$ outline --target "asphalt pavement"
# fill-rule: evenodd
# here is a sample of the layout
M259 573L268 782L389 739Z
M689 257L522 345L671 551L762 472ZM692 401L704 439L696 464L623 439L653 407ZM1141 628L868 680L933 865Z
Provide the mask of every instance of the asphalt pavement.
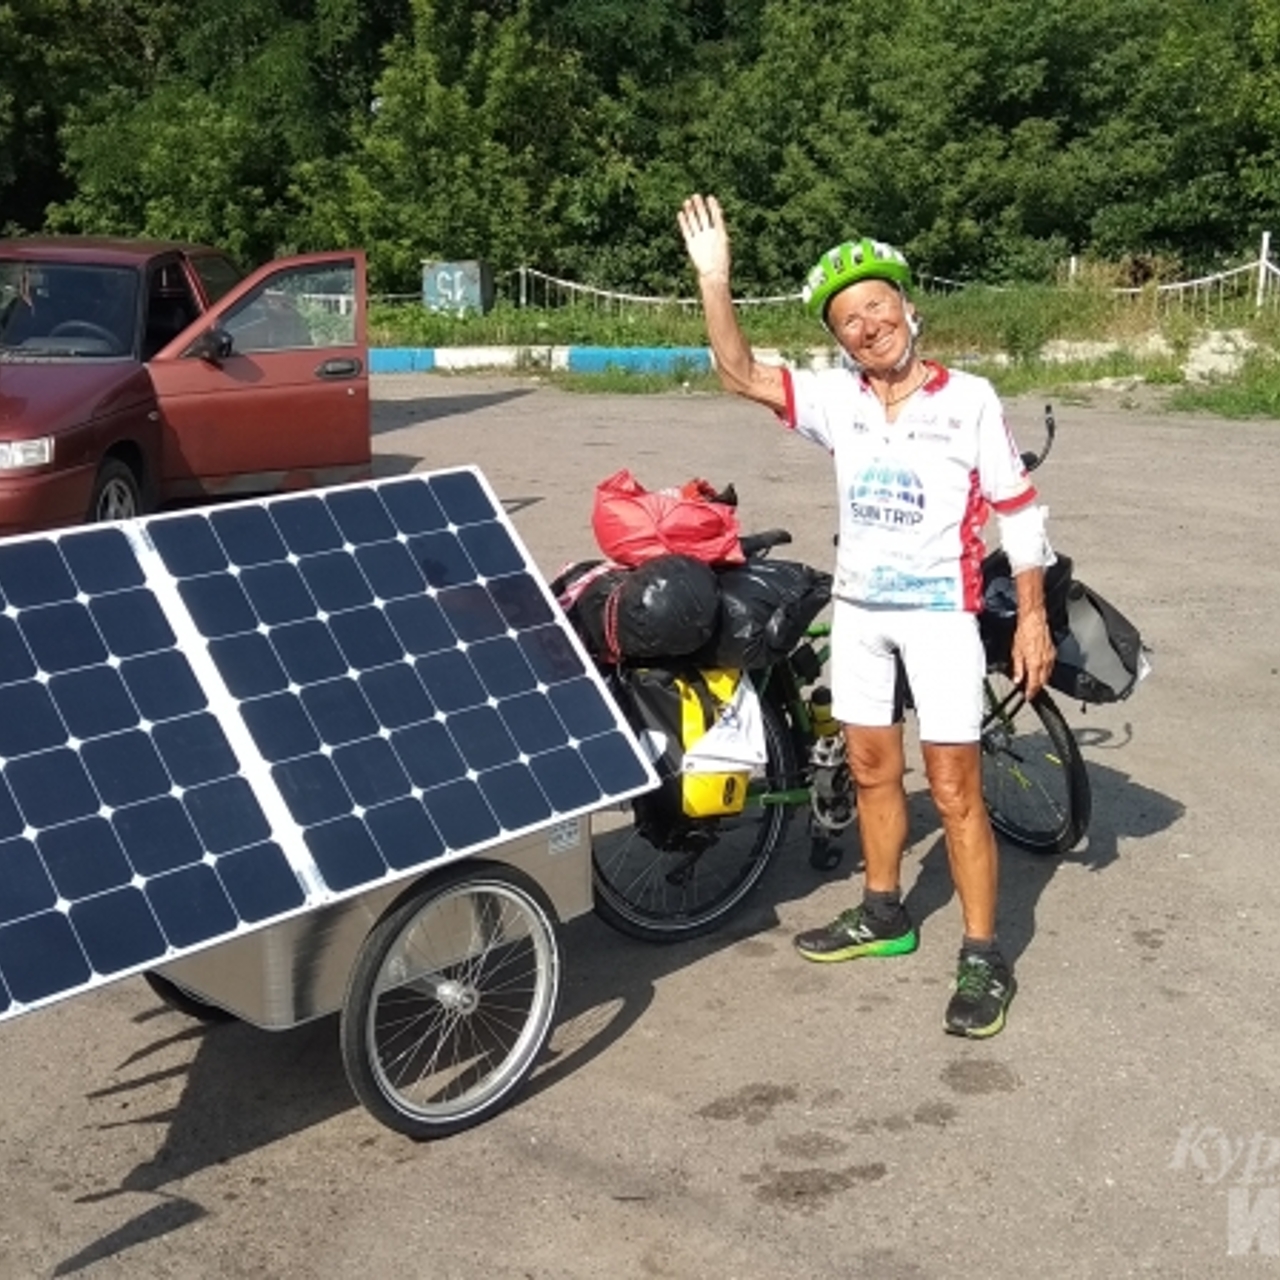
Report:
M243 1277L573 1280L595 1278L934 1280L951 1277L1230 1277L1280 1273L1280 1069L1276 946L1280 909L1274 833L1280 813L1280 575L1272 495L1280 489L1279 426L1167 414L1156 401L1097 391L1084 403L1057 403L1058 442L1037 479L1050 511L1050 535L1083 579L1141 625L1155 670L1127 704L1065 710L1087 758L1095 802L1088 843L1061 859L1003 850L1000 931L1021 980L1006 1032L986 1044L954 1040L940 1029L960 930L938 825L913 754L906 890L923 942L912 956L816 967L795 956L790 934L827 918L855 896L856 837L836 874L810 869L799 825L750 907L713 938L662 948L629 941L587 915L565 926L566 992L551 1052L516 1105L476 1130L420 1146L383 1129L354 1100L341 1069L334 1017L281 1033L193 1023L162 1005L137 977L0 1026L0 1277ZM836 516L828 457L777 428L766 411L716 395L576 395L525 377L432 375L376 378L376 467L383 476L475 462L485 471L545 574L594 552L589 520L594 483L626 465L651 487L698 477L736 485L746 528L790 527L795 557L826 565ZM1040 399L1010 401L1009 419L1024 448L1039 444Z

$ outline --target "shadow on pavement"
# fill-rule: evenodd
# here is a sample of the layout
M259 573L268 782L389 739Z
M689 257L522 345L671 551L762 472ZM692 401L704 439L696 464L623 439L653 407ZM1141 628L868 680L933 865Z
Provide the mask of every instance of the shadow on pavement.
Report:
M1088 760L1087 765L1092 793L1092 814L1087 836L1079 847L1061 856L1028 853L998 838L1000 854L1000 895L997 927L1004 953L1012 963L1027 950L1036 933L1036 906L1060 865L1073 864L1100 873L1120 858L1120 840L1150 836L1171 827L1186 811L1180 802L1133 782L1127 773ZM906 896L906 905L917 925L923 927L928 918L951 901L953 890L944 843L940 836L921 859L917 879ZM1080 734L1082 743L1097 748L1103 740Z
M376 436L412 425L420 425L435 420L474 412L503 404L532 394L535 388L516 388L498 391L401 399L379 398L372 401L372 434Z

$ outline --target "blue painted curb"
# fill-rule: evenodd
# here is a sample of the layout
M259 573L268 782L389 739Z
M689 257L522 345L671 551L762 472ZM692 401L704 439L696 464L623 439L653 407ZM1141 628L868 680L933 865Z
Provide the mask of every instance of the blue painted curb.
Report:
M638 348L568 347L567 352L567 366L570 371L582 373L600 373L612 369L649 373L670 373L682 370L701 373L711 369L710 352L705 348Z
M374 373L401 373L433 371L436 367L435 350L427 348L370 348L369 353L369 372Z
M582 373L600 373L610 369L649 373L706 372L713 367L710 349L695 347L670 348L556 347L495 346L486 348L370 348L369 369L371 373L404 373L472 369L552 368Z

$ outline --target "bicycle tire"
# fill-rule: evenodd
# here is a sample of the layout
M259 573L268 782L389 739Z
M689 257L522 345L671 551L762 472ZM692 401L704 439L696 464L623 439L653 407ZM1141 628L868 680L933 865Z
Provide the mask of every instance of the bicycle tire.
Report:
M593 821L592 856L596 914L609 925L625 935L648 942L671 942L707 934L720 926L760 882L782 842L791 813L788 804L750 804L739 814L692 823L689 846L669 850L657 847L640 834L632 817L614 830L599 831L600 814ZM781 789L797 778L794 747L780 711L766 698L761 703L766 745L766 765L752 781L752 791ZM700 851L695 846L698 841L714 836L714 842Z
M984 694L988 704L981 737L983 795L994 830L1017 847L1032 853L1047 855L1064 854L1076 846L1088 828L1091 815L1091 790L1086 766L1075 737L1050 694L1042 689L1030 702L1005 674L989 673Z
M374 1118L391 1129L416 1140L441 1138L483 1122L507 1105L533 1069L552 1030L558 1006L562 966L555 914L541 889L525 874L506 866L465 864L431 879L390 910L367 936L352 971L338 1029L342 1059L353 1092Z

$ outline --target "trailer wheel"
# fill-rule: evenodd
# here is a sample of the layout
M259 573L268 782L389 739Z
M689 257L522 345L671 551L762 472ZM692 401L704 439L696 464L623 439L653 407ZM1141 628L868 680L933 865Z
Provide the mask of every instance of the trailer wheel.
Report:
M553 1027L559 997L561 966L555 914L542 891L528 876L506 866L471 864L436 877L395 906L369 933L353 967L340 1022L341 1057L354 1093L375 1118L388 1127L417 1140L443 1137L480 1123L506 1106L531 1072Z

